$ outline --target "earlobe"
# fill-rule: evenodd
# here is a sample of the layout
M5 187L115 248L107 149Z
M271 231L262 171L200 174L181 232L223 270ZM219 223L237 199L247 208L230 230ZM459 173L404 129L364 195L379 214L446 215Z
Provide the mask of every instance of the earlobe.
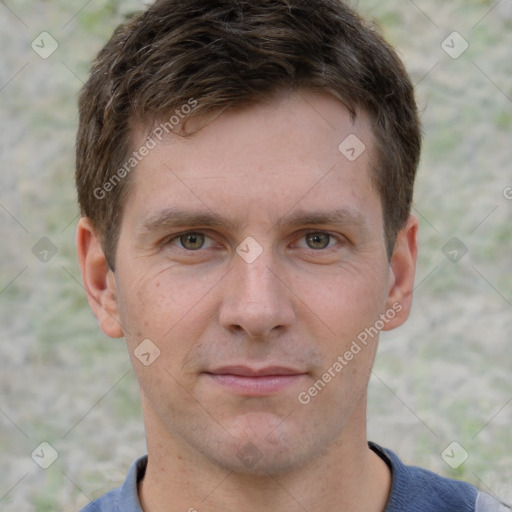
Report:
M385 330L391 330L403 324L408 317L411 309L418 248L417 236L418 230L418 218L411 214L406 223L397 236L392 257L390 263L390 279L388 295L386 305L388 309L393 309L396 313L393 319L386 324Z
M89 219L82 217L78 224L76 236L76 245L83 282L89 304L103 332L110 337L118 338L123 336L123 330L119 320L116 288L114 276L108 265L97 234Z

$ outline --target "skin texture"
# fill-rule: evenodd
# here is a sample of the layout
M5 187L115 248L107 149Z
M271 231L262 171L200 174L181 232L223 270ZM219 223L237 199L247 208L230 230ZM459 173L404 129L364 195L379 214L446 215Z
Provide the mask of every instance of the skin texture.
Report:
M283 94L268 103L222 114L187 139L172 135L150 152L134 171L122 221L114 274L109 270L94 230L86 218L79 221L77 246L83 278L91 306L103 331L112 338L124 336L140 386L149 454L148 470L139 490L144 511L154 512L195 508L203 512L223 510L348 510L383 511L391 481L387 467L366 445L366 393L379 336L374 336L306 406L297 399L300 392L308 390L351 346L356 337L398 303L401 309L383 327L391 330L404 322L410 312L417 249L417 219L412 215L398 235L391 261L387 259L380 198L370 179L373 141L370 123L363 113L353 123L345 106L333 97L304 92ZM283 389L258 396L245 394L222 385L208 373L224 365L241 365L258 368L276 365L294 369L300 375ZM171 209L222 215L230 222L212 226L187 224L173 225L165 219ZM343 222L289 224L287 216L321 211L345 211ZM337 148L349 134L355 134L367 147L361 156L351 163ZM148 367L134 356L138 345L147 338L161 351L159 357ZM245 240L252 236L263 252L250 264L235 251L239 246L255 254ZM186 248L178 235L200 232ZM144 141L147 132L141 128L134 133L134 146ZM254 456L249 464L242 454Z

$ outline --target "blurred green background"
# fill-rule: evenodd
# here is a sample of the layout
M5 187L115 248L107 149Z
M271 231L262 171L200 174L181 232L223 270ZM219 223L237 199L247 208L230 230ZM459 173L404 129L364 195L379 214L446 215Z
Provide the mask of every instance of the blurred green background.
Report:
M512 117L512 0L451 1L433 0L361 0L353 3L361 13L378 23L389 41L397 47L415 83L425 131L424 148L415 197L415 211L420 219L420 254L413 312L407 324L396 331L383 333L369 393L369 438L396 451L404 460L447 476L463 479L512 502L512 352L510 345L512 326ZM74 234L78 217L73 180L77 93L87 77L90 62L126 13L143 8L142 1L0 1L0 170L0 333L0 455L1 459L0 504L1 511L70 512L123 482L129 463L146 450L137 387L123 342L108 339L100 332L86 302L74 250ZM40 468L30 455L43 442L49 442L59 456L47 470ZM443 460L442 451L455 440L469 457L455 470ZM58 43L56 51L44 59L31 47L43 38L46 52ZM468 251L456 264L447 257L455 246ZM462 55L452 58L466 43L469 47ZM48 250L45 263L38 249Z

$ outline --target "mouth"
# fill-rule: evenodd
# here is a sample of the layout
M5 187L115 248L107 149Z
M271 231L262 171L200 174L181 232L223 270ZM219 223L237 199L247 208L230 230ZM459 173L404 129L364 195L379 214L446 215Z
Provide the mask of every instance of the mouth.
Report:
M260 368L253 368L245 366L226 366L210 371L204 373L214 383L230 390L235 393L247 396L262 396L275 394L282 391L307 375L307 373L301 370L279 366L271 366Z

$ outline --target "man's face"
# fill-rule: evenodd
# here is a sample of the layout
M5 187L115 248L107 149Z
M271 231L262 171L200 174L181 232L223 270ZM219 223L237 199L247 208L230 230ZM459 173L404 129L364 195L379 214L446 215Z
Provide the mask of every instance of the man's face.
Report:
M359 114L354 125L346 108L334 98L304 93L283 96L271 103L223 114L188 139L171 135L148 154L135 169L123 216L117 252L115 279L118 313L141 388L149 444L166 443L186 457L240 471L279 472L297 468L342 440L364 435L366 390L379 335L370 336L349 361L344 356L357 338L392 307L393 276L386 254L380 198L370 180L373 146L368 118ZM159 357L146 366L136 356L143 340L150 340L160 351ZM355 161L349 147L343 155L338 146L350 135L356 135L367 148ZM146 133L141 128L135 146L144 143ZM146 350L145 363L157 353ZM343 357L342 370L334 363ZM317 380L317 392L309 391ZM330 368L331 380L324 376Z

